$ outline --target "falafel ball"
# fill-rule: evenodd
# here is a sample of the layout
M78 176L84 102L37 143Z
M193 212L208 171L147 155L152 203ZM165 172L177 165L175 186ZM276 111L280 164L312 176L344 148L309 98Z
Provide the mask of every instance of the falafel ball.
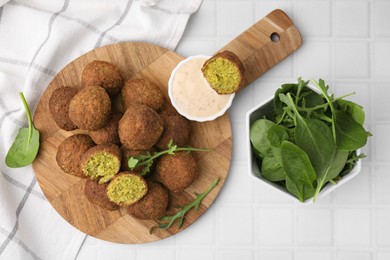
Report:
M122 158L121 170L126 171L130 171L130 170L137 173L141 173L145 167L146 166L135 167L137 168L131 169L129 168L128 164L128 160L132 157L138 156L141 155L146 155L148 151L151 155L152 154L157 150L153 147L148 150L132 150L123 146L119 149L121 150ZM152 172L155 166L155 162L154 161L150 169L150 172Z
M93 180L87 179L85 186L84 193L88 200L92 203L102 208L107 210L112 211L119 209L119 206L114 203L110 201L107 195L107 188L108 184L104 183L105 184L98 184L98 182Z
M162 93L160 89L152 82L146 79L131 79L126 82L122 90L122 102L124 111L126 111L130 103L139 103L148 106L154 110L159 111L162 107L164 103L164 98Z
M59 146L57 150L56 159L57 163L62 170L66 173L76 176L81 177L85 177L80 167L80 162L83 155L91 148L95 145L91 138L87 135L83 134L77 134L69 137L64 140Z
M124 81L118 68L118 67L111 63L104 61L95 60L95 61L88 63L85 67L82 73L81 79L81 83L84 87L89 86L99 86L104 88L110 97L115 97L120 92L124 85Z
M169 200L168 191L164 186L157 182L148 180L147 183L148 187L148 191L145 196L135 203L131 205L127 208L129 214L138 219L143 220L155 220L165 215Z
M97 144L111 143L118 144L119 142L118 125L122 115L121 113L113 113L110 118L105 125L97 130L93 131L89 131L89 133L93 141Z
M107 182L113 178L115 174L119 172L121 164L121 155L120 150L118 146L114 144L100 144L88 150L83 156L80 163L83 174L93 180L100 178L99 180L99 184Z
M191 154L184 152L179 152L172 155L163 155L157 163L156 168L156 172L159 179L168 189L174 192L178 192L182 191L192 184L195 179L197 175L197 166L196 161Z
M188 120L184 117L177 113L170 113L172 114L164 113L160 113L160 117L161 117L163 121L164 129L163 133L158 141L155 146L160 150L164 150L168 148L168 143L172 140L174 145L182 146L186 145L189 139L190 135L190 124Z
M113 178L107 187L107 195L109 200L122 207L131 205L138 201L143 197L144 197L148 190L147 184L144 178L138 174L133 172L122 172Z
M140 104L135 103L131 103L123 116L119 122L119 137L122 144L126 147L133 150L147 150L154 146L159 139L163 131L163 123L161 117L154 110L147 106Z
M78 90L72 87L67 86L63 86L53 91L49 100L49 109L53 119L58 126L63 130L70 131L76 129L77 127L69 118L69 107L71 99L77 94Z
M104 89L98 86L89 86L84 88L75 95L70 102L69 109L69 117L71 121L81 129L93 131L103 127L109 118L111 111L111 101L108 95Z

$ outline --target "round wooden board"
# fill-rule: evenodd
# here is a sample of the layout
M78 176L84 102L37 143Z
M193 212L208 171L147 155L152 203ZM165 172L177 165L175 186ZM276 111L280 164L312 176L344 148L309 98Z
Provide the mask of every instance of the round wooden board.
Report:
M85 180L64 173L57 164L55 159L58 145L67 137L76 133L85 132L81 130L67 132L59 128L52 119L48 107L48 101L53 91L57 88L64 85L79 87L81 74L85 65L94 60L103 60L111 62L119 67L125 79L136 78L146 78L157 84L163 92L168 103L167 85L171 70L184 58L166 49L146 43L130 42L116 44L99 48L87 53L70 63L58 73L42 95L34 115L34 124L41 134L41 144L39 153L33 164L33 168L40 186L48 200L60 215L67 221L82 232L97 238L113 242L133 244L150 242L165 238L177 233L189 226L209 208L221 189L228 174L232 151L232 137L230 121L227 113L223 116L213 121L203 123L191 122L191 134L190 145L196 147L207 147L213 149L209 152L201 153L193 153L198 163L198 176L194 183L182 193L170 193L170 205L167 213L172 213L177 210L174 206L185 205L195 198L194 192L201 193L207 189L214 179L219 178L219 183L203 201L197 212L191 210L187 215L183 227L179 230L176 224L168 230L156 230L153 234L149 234L149 229L159 223L155 221L141 221L132 217L123 209L111 212L100 208L90 203L84 195Z

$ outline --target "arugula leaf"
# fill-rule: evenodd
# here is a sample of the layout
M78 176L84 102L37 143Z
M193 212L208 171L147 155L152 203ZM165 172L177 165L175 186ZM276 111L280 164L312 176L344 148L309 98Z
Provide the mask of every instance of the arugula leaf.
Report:
M356 151L353 151L348 154L348 157L344 167L341 172L340 175L342 177L349 173L353 168L356 164L358 160L365 158L367 156L363 153L362 153L358 155Z
M277 89L274 96L274 109L277 115L281 116L282 115L284 111L283 106L283 102L280 100L279 95L279 94L286 93L293 93L295 94L298 88L298 84L294 83L289 83L281 85L281 88Z
M6 156L5 161L6 165L11 168L17 168L26 166L32 163L36 157L40 146L39 139L40 134L38 130L34 127L29 107L22 92L19 93L22 100L23 105L24 105L29 124L28 128L21 128L18 133L15 139Z
M189 146L185 147L178 147L177 145L173 145L173 140L169 140L168 146L166 150L158 152L154 152L153 155L148 152L146 154L142 154L134 157L130 157L128 160L128 165L130 169L133 169L139 167L144 166L144 168L139 175L143 176L147 174L150 170L152 165L153 165L154 160L163 155L167 154L172 155L179 151L184 151L188 152L195 151L199 151L203 152L206 151L210 151L210 149L202 148L194 148Z
M200 194L195 194L196 196L195 200L189 204L185 206L182 206L180 211L179 211L174 215L166 215L160 218L159 220L161 221L165 221L165 223L161 223L159 226L155 226L150 229L150 234L152 234L154 230L158 228L161 229L167 229L171 227L177 220L178 222L178 227L181 228L184 223L185 217L186 214L193 208L196 213L202 201L218 183L220 178L216 178L212 183L206 191Z

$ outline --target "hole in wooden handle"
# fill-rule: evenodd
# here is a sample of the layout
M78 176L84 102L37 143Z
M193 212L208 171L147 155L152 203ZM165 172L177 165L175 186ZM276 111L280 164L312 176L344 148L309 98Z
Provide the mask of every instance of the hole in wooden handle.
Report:
M275 32L271 34L270 37L271 41L274 42L278 42L280 39L280 35L277 33Z

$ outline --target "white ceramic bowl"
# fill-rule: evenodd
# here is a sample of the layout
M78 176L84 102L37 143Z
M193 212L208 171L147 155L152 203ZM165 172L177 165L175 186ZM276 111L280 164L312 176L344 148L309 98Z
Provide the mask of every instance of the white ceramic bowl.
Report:
M287 197L299 202L299 199L291 194L284 188L262 177L260 170L256 162L256 159L252 151L250 137L250 127L253 122L258 119L262 118L266 115L273 111L273 101L274 97L272 96L260 104L254 107L247 112L246 117L246 133L247 151L248 155L249 175L254 179L274 188L282 193ZM359 160L351 171L351 172L346 175L335 185L328 183L321 191L318 196L317 202L318 201L325 196L330 193L334 190L340 187L360 173L361 169L361 160ZM312 204L313 202L312 198L303 202L303 204ZM309 86L312 89L317 92L317 90ZM356 151L359 155L360 149Z
M231 94L230 98L228 102L222 110L218 113L208 117L195 117L191 115L188 114L180 108L177 104L173 96L172 90L173 86L173 80L179 68L185 64L192 59L203 58L209 59L212 56L206 55L198 55L194 56L191 56L185 59L178 63L178 64L173 70L169 79L168 84L168 95L170 99L172 104L179 113L183 116L190 120L200 122L211 121L223 115L230 107L234 98L235 94Z

